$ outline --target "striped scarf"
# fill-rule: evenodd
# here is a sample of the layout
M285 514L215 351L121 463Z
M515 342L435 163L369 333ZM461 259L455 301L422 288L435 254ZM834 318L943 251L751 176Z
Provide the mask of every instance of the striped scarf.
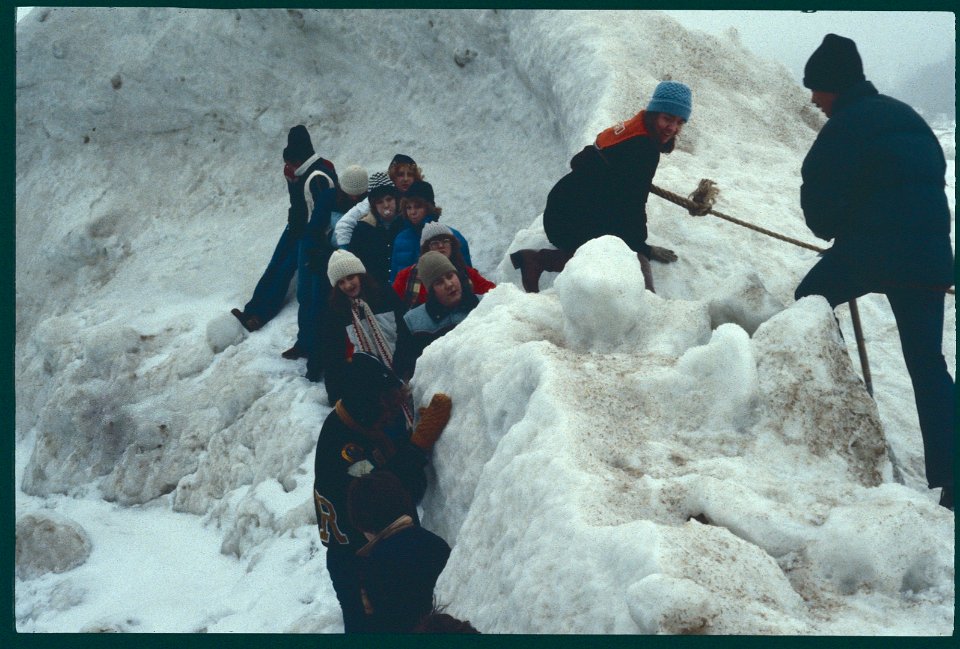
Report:
M361 350L378 357L392 370L393 366L393 355L369 305L362 299L356 298L351 300L351 316L353 325ZM408 428L412 428L413 422L412 404L408 398L403 404L403 409ZM361 323L361 319L366 319L373 341L369 338Z

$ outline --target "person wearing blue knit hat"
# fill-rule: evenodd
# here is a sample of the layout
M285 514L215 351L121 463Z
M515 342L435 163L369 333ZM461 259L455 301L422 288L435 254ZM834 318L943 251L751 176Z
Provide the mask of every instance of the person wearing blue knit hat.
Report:
M689 121L692 110L692 98L690 88L683 83L667 80L658 84L646 109L647 112L665 113L681 118L684 122Z
M600 133L593 144L587 146L570 160L571 172L559 180L549 193L543 215L543 228L548 239L556 248L518 250L509 255L513 266L520 270L523 287L528 292L539 292L539 279L543 271L559 272L580 246L592 239L605 235L617 236L637 253L647 290L654 291L650 260L669 264L679 257L671 250L647 244L646 202L661 153L671 153L682 128L692 114L692 92L686 84L665 79L657 85L647 107L629 120L616 124Z

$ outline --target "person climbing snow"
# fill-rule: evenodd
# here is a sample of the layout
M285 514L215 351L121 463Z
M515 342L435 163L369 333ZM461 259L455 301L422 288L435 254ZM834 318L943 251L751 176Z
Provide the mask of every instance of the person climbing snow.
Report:
M333 208L338 180L334 164L315 153L308 131L304 125L297 125L288 131L287 144L282 153L284 164L283 170L289 194L288 222L280 237L269 262L255 288L251 298L242 309L233 308L231 312L248 332L256 332L277 315L282 308L291 281L296 273L300 272L297 288L297 296L302 312L298 310L298 321L302 328L309 320L312 306L308 295L309 283L303 280L306 270L308 250L316 247L308 236L308 227L312 222L316 228L324 220L329 221L329 212ZM299 331L297 345L283 353L285 358L305 357L309 332Z
M326 566L342 610L345 633L363 632L367 627L361 592L360 561L356 554L367 542L363 534L351 524L347 503L347 489L354 478L381 470L389 471L398 477L416 506L422 498L428 481L424 470L430 450L440 436L450 417L452 405L449 397L441 393L434 394L428 406L419 409L417 423L408 439L392 440L383 429L402 416L402 405L407 395L406 387L393 371L376 357L364 352L356 352L348 365L341 397L324 421L319 434L315 455L314 478L314 499L316 518L321 541L326 549Z
M521 271L522 285L527 292L538 292L540 275L545 271L560 272L579 247L589 240L605 235L619 236L638 255L647 290L654 291L650 260L670 264L679 257L671 250L647 244L646 202L661 155L672 151L683 126L689 119L692 109L692 96L689 87L676 81L660 81L647 107L632 118L602 131L592 145L588 145L570 160L571 172L559 180L549 192L543 215L543 225L546 237L557 249L519 250L510 255L513 266Z
M954 379L950 376L942 351L945 291L952 285L954 261L950 238L951 216L945 190L945 158L938 140L923 118L905 103L879 93L866 76L854 40L828 33L806 63L803 85L812 91L811 100L828 118L802 164L801 205L807 225L816 236L834 243L801 281L794 296L823 295L833 307L868 293L886 294L898 327L904 359L913 385L923 441L926 475L930 488L942 488L940 504L953 509L954 408Z

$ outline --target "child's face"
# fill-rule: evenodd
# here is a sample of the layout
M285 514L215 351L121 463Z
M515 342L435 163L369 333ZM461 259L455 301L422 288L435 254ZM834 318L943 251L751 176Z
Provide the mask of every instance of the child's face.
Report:
M428 243L428 249L431 251L436 251L440 252L450 259L452 252L452 237L445 235L444 235L431 238Z
M459 304L462 294L462 289L459 277L455 271L449 271L432 283L432 289L437 300L440 304L446 307L453 307Z
M414 181L416 177L414 169L408 164L403 164L398 166L397 166L391 179L401 192L406 192Z
M393 195L387 194L374 201L374 207L376 211L383 219L388 221L392 220L396 213L396 200Z
M359 274L353 274L341 279L337 283L337 288L350 298L355 298L359 296L361 289L361 282Z
M658 138L662 145L675 136L679 135L685 122L682 118L666 113L660 112L657 117L655 127Z
M423 201L415 200L411 200L406 203L406 217L411 224L418 227L424 220L427 214L427 205Z

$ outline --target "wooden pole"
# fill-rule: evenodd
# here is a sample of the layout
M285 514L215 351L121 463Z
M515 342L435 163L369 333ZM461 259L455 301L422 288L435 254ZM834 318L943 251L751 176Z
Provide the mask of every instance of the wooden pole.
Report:
M862 370L864 381L866 388L871 397L873 396L873 390L872 381L862 329L856 299L849 300L849 306Z

